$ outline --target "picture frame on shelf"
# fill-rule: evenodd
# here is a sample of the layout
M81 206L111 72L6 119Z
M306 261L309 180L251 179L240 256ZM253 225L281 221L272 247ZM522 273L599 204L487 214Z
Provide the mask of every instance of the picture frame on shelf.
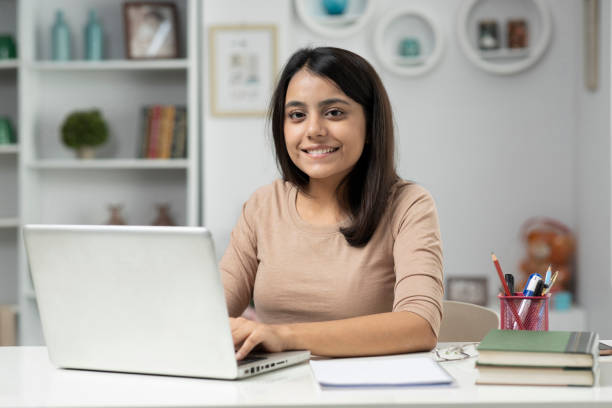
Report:
M126 2L123 6L126 53L127 59L167 59L178 58L180 45L179 28L176 5L169 2Z
M213 116L265 116L269 99L273 88L278 65L277 36L277 27L273 25L217 25L209 27L209 50L211 89L211 112Z
M488 286L486 277L476 276L470 276L466 277L450 277L447 279L446 290L448 300L460 301L463 302L486 306L488 302Z

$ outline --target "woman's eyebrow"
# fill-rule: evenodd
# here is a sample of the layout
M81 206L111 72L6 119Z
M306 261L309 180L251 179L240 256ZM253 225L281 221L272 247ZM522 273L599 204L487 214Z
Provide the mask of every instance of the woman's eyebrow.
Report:
M339 103L347 105L351 104L347 101L343 99L339 98L329 98L318 103L318 106L321 107L326 106L332 104ZM286 108L293 107L305 107L306 105L305 103L298 101L288 101L285 106Z

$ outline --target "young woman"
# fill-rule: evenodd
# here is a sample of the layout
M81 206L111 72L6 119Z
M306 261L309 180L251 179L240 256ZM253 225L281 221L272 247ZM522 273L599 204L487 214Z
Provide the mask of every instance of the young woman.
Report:
M277 161L284 178L257 190L246 203L231 236L231 242L220 263L237 359L242 359L256 346L271 351L306 349L321 356L355 356L400 353L433 349L436 344L442 313L443 281L441 241L435 204L428 192L418 185L401 180L395 172L392 110L387 94L378 75L366 60L347 50L325 47L299 50L290 58L281 75L271 103L270 116ZM259 322L239 317L253 297Z

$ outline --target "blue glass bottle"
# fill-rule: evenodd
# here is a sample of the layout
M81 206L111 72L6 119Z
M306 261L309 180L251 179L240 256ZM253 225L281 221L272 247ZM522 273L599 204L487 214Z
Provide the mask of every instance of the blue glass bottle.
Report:
M58 61L65 61L71 59L71 43L70 30L64 19L63 11L57 9L56 14L56 19L52 29L52 59Z
M85 27L85 60L103 60L103 30L99 20L96 15L95 10L90 10L88 22Z

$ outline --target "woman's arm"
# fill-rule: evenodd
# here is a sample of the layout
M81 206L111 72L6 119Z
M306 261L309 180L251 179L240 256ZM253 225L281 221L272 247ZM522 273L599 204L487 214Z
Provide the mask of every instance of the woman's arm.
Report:
M430 325L425 319L412 312L403 311L369 315L334 321L277 325L269 325L251 321L241 318L231 319L232 334L237 351L236 358L240 360L246 356L255 346L260 345L269 352L306 349L316 355L342 357L393 354L430 350L436 345L437 338Z

